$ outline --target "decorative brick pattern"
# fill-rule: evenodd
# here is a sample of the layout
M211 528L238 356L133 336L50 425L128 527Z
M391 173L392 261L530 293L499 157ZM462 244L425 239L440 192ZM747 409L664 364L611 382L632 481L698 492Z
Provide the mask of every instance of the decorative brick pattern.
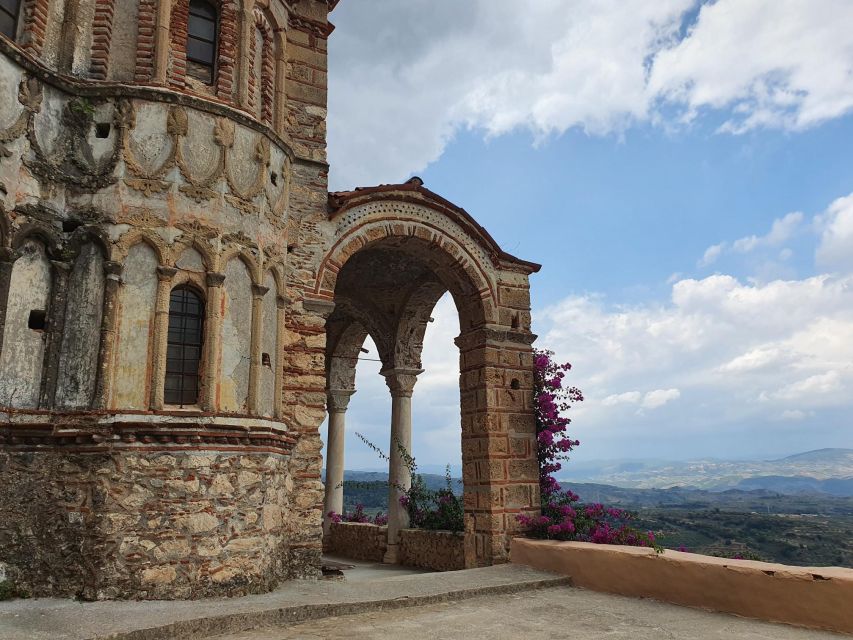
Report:
M253 36L250 41L250 62L248 72L248 108L265 123L271 124L275 108L274 98L275 58L274 49L275 45L273 30L267 17L262 10L255 8L254 13L254 27L261 35L262 46L261 51L257 51L257 38ZM257 78L256 67L257 56L261 56L261 76ZM260 85L260 105L257 104L258 89Z
M112 36L115 0L96 0L92 31L92 37L90 71L92 78L104 81L107 77Z
M157 14L158 0L139 0L137 49L135 79L139 83L149 83L153 78L155 59L155 52L157 21Z
M42 51L46 34L50 0L24 0L22 9L23 21L20 42L23 49L34 56L38 56Z

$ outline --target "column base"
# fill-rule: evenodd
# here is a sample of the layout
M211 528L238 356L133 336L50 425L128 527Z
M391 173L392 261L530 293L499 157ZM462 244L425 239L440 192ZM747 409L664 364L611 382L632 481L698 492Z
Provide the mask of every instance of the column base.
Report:
M383 564L399 564L399 544L392 545L388 545L383 559Z

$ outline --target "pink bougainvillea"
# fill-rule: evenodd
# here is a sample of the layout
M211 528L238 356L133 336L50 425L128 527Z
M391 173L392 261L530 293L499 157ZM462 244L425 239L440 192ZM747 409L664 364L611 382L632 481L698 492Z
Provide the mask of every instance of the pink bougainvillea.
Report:
M521 514L518 519L531 537L550 539L582 541L605 544L618 544L658 548L653 532L642 532L629 526L631 513L599 504L581 504L579 496L569 490L562 488L553 475L562 469L562 463L580 443L566 433L572 420L565 415L574 403L583 401L583 393L574 386L565 386L564 379L571 368L571 364L556 364L550 351L536 351L534 360L535 370L535 408L540 476L541 515L533 517Z

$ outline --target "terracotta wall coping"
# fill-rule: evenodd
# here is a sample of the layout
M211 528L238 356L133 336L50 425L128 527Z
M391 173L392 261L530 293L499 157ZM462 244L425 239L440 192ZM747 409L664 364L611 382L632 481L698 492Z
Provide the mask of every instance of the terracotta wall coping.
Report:
M668 550L659 555L653 549L574 542L545 541L516 538L511 543L510 561L561 574L571 576L574 586L632 597L646 597L668 602L776 622L853 634L853 569L838 567L801 567L753 561L727 559Z

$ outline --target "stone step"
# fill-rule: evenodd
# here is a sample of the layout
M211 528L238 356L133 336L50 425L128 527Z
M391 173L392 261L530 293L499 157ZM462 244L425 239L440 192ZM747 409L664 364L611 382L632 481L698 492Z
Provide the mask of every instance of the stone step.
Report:
M233 599L216 599L187 602L112 602L74 603L58 600L41 600L0 603L0 638L7 640L187 640L196 640L222 634L232 634L265 627L280 627L328 617L413 607L467 599L484 595L507 594L572 584L570 578L518 565L509 564L454 572L417 574L363 581L328 581L288 583L274 593Z

